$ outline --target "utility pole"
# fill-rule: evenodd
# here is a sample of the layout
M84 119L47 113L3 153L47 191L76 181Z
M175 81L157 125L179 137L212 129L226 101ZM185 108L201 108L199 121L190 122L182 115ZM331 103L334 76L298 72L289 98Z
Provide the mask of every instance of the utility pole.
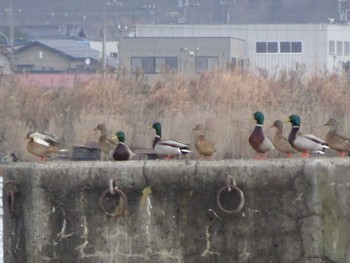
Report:
M103 1L103 21L102 38L102 68L103 74L105 74L106 68L106 3L107 5L106 1Z
M14 22L13 1L14 0L10 0L9 5L9 35L10 53L10 65L11 71L13 74L14 70L14 35L15 31Z

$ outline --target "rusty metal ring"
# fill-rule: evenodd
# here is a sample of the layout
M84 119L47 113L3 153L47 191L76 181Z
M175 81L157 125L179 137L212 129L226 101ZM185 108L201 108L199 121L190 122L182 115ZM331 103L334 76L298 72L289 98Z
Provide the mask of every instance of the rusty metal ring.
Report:
M15 215L15 195L14 191L11 190L8 195L9 207L10 215L12 219Z
M231 214L234 213L238 213L243 207L245 203L245 200L243 191L232 183L228 189L228 186L224 186L218 190L217 197L216 199L218 207L224 212L227 213ZM228 191L226 192L231 192L236 191L239 193L240 201L238 206L237 207L237 208L230 210L224 208L221 203L220 199L221 195L224 190Z
M114 191L117 195L119 198L118 205L114 213L107 212L103 204L104 202L104 200L107 194L109 194L112 196L114 196L110 193L110 189L106 189L101 195L98 202L99 204L99 206L102 212L108 216L113 217L118 217L124 213L127 208L127 199L125 194L120 190L116 187L114 187ZM121 203L121 207L119 210L118 207Z
M8 194L9 196L10 192L14 192L15 194L19 192L18 188L18 184L17 181L13 180L7 180L5 183L4 188L3 186L4 192L5 192L7 196ZM15 189L11 190L8 189L11 184L12 186L13 184L14 188Z
M9 209L10 217L13 218L15 217L15 195L19 192L18 188L18 184L17 181L11 179L6 181L4 186L3 189L3 190L7 196L9 205ZM13 187L10 187L11 186Z

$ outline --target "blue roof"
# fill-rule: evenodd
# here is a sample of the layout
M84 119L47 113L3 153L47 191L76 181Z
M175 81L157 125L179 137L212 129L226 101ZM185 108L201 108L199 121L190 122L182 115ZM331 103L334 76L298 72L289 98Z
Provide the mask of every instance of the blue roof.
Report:
M102 53L97 50L90 48L88 44L85 42L70 40L66 39L48 40L35 40L34 43L36 42L58 51L71 57L76 59L80 59L91 58L97 61L102 61ZM107 65L116 68L118 64L116 59L110 56L106 55Z

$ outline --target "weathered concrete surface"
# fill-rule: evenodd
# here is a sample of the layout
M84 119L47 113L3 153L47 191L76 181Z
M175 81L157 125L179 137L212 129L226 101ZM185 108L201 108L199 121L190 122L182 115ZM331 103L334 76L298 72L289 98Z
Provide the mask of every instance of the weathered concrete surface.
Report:
M36 263L45 262L131 263L142 262L162 263L189 262L312 262L350 262L350 159L313 158L308 160L290 159L277 159L264 161L246 160L208 161L164 161L92 162L21 163L10 166L0 166L0 172L4 177L4 182L12 178L19 183L20 194L16 198L16 215L14 219L10 218L8 200L4 196L4 240L5 262L17 263L30 262ZM127 196L129 206L125 216L117 218L108 217L100 211L98 204L99 195L108 188L108 182L110 178L116 179ZM216 202L216 194L226 181L227 175L231 175L245 194L245 205L239 213L228 214L221 211Z

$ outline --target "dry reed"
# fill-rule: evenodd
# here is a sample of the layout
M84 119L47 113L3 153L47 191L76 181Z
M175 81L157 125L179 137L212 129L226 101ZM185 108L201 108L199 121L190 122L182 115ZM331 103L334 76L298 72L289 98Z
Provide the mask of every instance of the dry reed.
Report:
M8 152L14 152L26 160L34 160L25 150L24 135L31 130L48 130L58 135L66 147L76 144L83 144L87 141L96 141L98 136L92 129L99 123L105 123L110 135L118 130L125 130L127 137L127 142L136 147L150 148L154 133L148 126L155 121L160 121L163 126L163 137L185 141L193 146L194 136L192 129L197 123L204 123L207 128L207 136L215 142L217 151L215 155L216 159L252 157L254 153L248 143L248 137L255 124L251 119L254 112L260 110L266 115L265 130L272 137L274 130L267 128L277 119L286 119L291 113L301 115L302 123L301 131L310 132L322 138L328 130L323 125L330 117L338 119L344 134L350 135L350 126L349 117L350 103L349 80L348 76L332 75L306 77L301 71L282 71L280 75L271 78L238 72L208 72L198 75L186 75L168 74L160 75L158 80L150 86L140 77L136 79L125 76L110 76L80 83L73 88L39 88L30 83L26 85L2 80L0 90L0 113L2 121L0 131L0 148ZM285 128L286 135L291 127L286 123ZM275 152L269 156L282 156Z

